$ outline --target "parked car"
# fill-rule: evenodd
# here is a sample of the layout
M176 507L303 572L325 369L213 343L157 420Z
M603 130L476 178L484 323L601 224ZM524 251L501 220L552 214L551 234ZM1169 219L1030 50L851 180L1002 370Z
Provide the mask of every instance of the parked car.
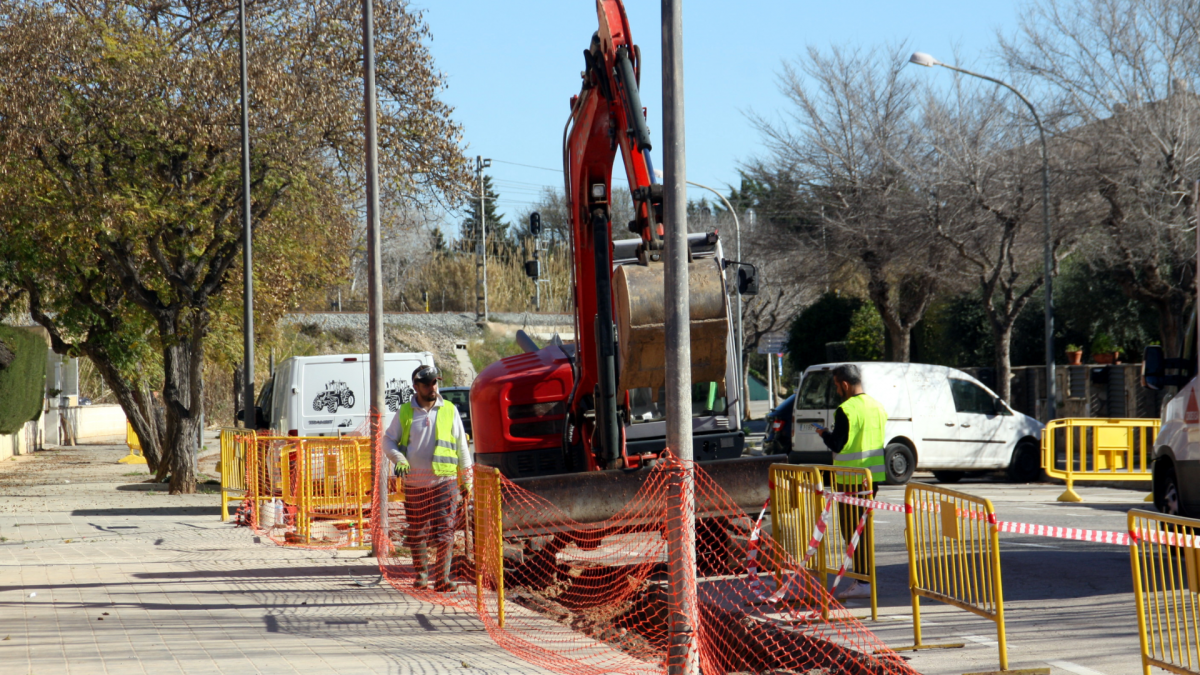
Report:
M465 433L469 436L472 436L472 431L470 411L470 387L453 386L439 388L439 391L443 398L455 405L459 412L463 423Z
M785 399L766 416L766 428L763 443L763 455L788 454L792 448L793 406L796 395L794 394Z
M869 362L856 364L861 369L864 391L880 402L889 415L886 427L885 468L888 484L904 484L916 469L931 470L940 482L957 482L968 472L1004 469L1014 482L1031 482L1041 477L1039 438L1043 425L1033 418L1013 411L1005 402L972 376L953 368L924 364ZM791 463L832 463L832 455L812 426L813 422L831 428L839 402L831 372L839 363L810 366L804 373L794 402Z

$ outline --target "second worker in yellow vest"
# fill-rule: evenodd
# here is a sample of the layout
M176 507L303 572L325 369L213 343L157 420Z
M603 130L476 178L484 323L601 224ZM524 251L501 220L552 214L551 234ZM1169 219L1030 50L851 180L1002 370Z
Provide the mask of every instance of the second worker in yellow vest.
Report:
M395 466L396 476L404 476L406 542L411 551L415 576L413 586L417 589L427 588L429 579L428 545L432 542L438 555L438 564L435 568L435 589L444 592L457 590L457 585L452 579L453 547L459 487L469 489L472 476L472 458L460 416L454 405L441 397L438 391L439 372L432 366L420 366L412 375L414 394L412 399L402 405L385 432L384 451Z
M885 454L887 413L880 403L865 393L863 389L860 369L855 364L840 364L833 369L832 374L835 387L842 402L836 411L833 428L817 430L825 444L833 453L833 465L838 466L867 468L871 474L871 495L859 495L864 497L873 496L885 479ZM856 528L856 518L850 517L852 509L838 503L839 527L848 542ZM873 544L865 530L853 559L856 571L866 571L868 549ZM870 586L856 581L837 595L841 599L870 597ZM833 488L840 491L862 491L865 486L839 485Z

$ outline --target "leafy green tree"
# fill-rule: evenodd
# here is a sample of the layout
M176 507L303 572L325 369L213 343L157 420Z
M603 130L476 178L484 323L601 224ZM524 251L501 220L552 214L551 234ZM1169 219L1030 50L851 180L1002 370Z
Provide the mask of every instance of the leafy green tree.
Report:
M853 316L865 304L858 298L843 296L836 292L830 292L823 295L814 303L800 313L792 323L788 335L788 359L796 371L801 372L809 366L827 362L826 351L826 343L844 341L851 328Z
M172 494L195 490L194 457L204 399L202 369L210 336L237 334L239 307L236 266L241 256L241 203L238 66L235 6L208 0L132 4L107 0L16 0L0 6L0 148L5 174L0 176L1 238L17 258L2 273L28 292L33 278L43 311L37 320L59 332L64 349L81 349L105 323L104 351L87 354L98 364L112 362L120 373L144 342L160 356L165 424L160 472L170 472ZM364 190L359 165L363 156L360 5L349 0L322 0L302 6L269 0L253 5L249 16L251 103L251 216L255 225L256 273L265 314L285 311L296 292L327 276L356 225L355 203ZM442 83L425 46L429 30L402 0L376 3L377 70L381 179L386 191L413 199L439 192L455 196L467 179L459 131L437 96ZM77 320L62 316L82 288L89 294Z
M876 361L882 359L884 352L886 330L878 311L873 304L864 304L855 311L851 317L850 326L846 336L847 349L849 358L854 361Z

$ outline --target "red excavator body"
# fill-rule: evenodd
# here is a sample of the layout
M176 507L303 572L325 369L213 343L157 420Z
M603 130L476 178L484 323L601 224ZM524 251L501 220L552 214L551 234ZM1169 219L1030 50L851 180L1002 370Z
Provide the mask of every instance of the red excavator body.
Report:
M641 65L640 52L633 43L624 9L619 0L597 0L599 26L585 54L582 90L571 98L571 113L564 139L564 179L570 217L575 310L574 344L557 343L498 361L482 371L471 387L471 402L476 458L481 464L495 466L511 478L607 469L632 469L660 455L665 449L662 252L663 246L662 189L653 176L650 135L638 92ZM694 399L702 407L694 421L697 460L740 457L743 445L736 356L733 352L720 239L713 233L689 234L691 283ZM639 238L614 241L610 208L612 168L619 149L636 210L633 222L618 224Z

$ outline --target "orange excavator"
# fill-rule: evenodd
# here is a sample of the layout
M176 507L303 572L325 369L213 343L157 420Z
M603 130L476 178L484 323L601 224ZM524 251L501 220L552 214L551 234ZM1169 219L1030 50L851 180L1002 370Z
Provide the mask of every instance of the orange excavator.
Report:
M662 186L656 180L651 157L652 141L637 87L643 64L620 0L597 0L599 27L585 53L581 91L571 98L571 113L564 132L563 167L570 223L575 308L573 345L556 338L540 349L527 335L517 336L526 353L500 360L482 371L470 389L477 463L498 467L502 473L563 507L577 520L596 520L615 511L637 489L639 472L667 451L665 439L665 360ZM753 291L753 268L725 259L717 232L689 233L694 458L715 464L708 469L739 502L760 505L766 494L766 460L740 459L744 445L737 355L731 325L725 268L739 269L742 291ZM615 224L611 221L612 171L618 149L629 181L635 216L631 222ZM637 237L613 240L614 227L627 229Z

